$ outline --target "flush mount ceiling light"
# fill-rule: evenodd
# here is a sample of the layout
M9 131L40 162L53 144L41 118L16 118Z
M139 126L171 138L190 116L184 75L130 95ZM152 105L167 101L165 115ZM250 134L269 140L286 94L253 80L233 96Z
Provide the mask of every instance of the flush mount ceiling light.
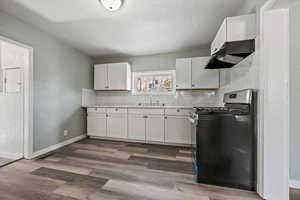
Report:
M108 10L111 11L115 11L120 9L123 3L123 0L99 0L104 7Z

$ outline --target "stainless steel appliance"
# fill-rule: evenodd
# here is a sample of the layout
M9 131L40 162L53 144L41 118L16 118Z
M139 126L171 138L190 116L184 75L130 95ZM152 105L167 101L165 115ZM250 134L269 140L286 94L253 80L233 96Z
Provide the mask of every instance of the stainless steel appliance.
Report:
M256 93L250 89L226 93L224 96L225 107L195 107L191 115L190 120L193 125L192 138L193 166L198 183L210 184L250 190L256 190L256 151L257 147L256 126Z

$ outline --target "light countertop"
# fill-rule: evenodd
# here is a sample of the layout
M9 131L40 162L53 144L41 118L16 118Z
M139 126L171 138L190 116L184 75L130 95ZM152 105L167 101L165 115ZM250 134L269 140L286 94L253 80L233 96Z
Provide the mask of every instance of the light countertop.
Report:
M193 107L193 106L175 105L91 105L87 106L83 106L86 108L133 108L150 109L175 109L179 108L184 109L192 109Z

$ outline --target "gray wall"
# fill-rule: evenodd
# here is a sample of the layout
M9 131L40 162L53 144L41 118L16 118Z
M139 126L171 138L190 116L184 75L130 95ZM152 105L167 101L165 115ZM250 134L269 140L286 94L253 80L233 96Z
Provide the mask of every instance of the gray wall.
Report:
M44 32L41 31L12 17L0 12L0 35L15 40L33 47L34 49L34 152L82 134L85 132L85 114L81 107L81 88L92 88L92 59L73 49ZM63 130L69 130L69 137L63 137Z
M145 56L132 57L114 58L95 58L95 63L101 64L102 63L125 62L130 62L133 72L142 71L147 71L170 70L175 70L176 62L176 58L181 58L203 56L209 56L209 47L206 48L174 53L153 55ZM175 95L165 95L153 96L153 102L159 101L160 103L164 103L168 105L187 105L208 106L212 106L216 104L216 93L211 91L177 91ZM140 103L150 103L150 96L145 96L131 95L131 92L105 92L97 91L97 104L128 104L130 105Z
M296 180L300 181L300 158L299 154L300 150L300 122L299 124L300 117L299 112L300 114L300 83L299 79L300 75L300 23L299 18L300 20L300 2L293 1L296 2L292 4L290 11L290 57L290 116L290 177L292 180Z

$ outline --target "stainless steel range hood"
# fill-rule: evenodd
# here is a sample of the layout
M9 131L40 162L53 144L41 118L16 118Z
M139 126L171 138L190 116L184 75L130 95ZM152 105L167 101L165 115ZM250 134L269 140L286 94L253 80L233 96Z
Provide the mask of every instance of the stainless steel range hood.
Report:
M249 39L251 40L233 41L229 42L225 42L221 49L212 55L212 56L206 67L206 69L214 69L231 68L242 61L244 59L255 51L255 39Z

